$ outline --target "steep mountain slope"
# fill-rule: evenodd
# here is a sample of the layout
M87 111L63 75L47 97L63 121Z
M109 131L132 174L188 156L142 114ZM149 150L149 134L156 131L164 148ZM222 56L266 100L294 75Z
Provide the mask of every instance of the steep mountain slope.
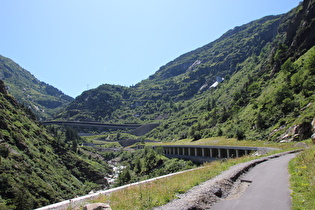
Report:
M10 94L11 94L21 103L31 108L34 113L41 118L51 118L52 116L59 108L64 106L73 100L71 97L66 95L56 88L52 86L40 81L27 71L10 59L0 56L0 77L5 83Z
M314 49L315 41L313 35L315 13L314 1L304 1L301 5L282 17L276 38L264 47L258 56L254 55L249 56L244 62L238 63L238 71L233 74L214 91L208 91L181 105L184 109L176 113L169 120L165 122L157 129L151 132L151 137L159 139L170 139L169 133L173 133L170 138L197 138L223 135L240 139L268 139L278 141L302 140L310 137L314 131L312 122L315 115L314 94L315 83L314 79L314 62L315 58Z
M237 70L237 64L238 64L244 61L250 56L255 55L259 55L264 46L274 39L277 34L277 29L280 23L282 16L269 16L239 27L237 27L227 32L217 40L206 45L200 48L185 54L163 66L153 75L149 79L136 85L146 89L150 87L150 84L160 85L166 85L168 91L179 91L176 93L167 93L172 96L176 95L175 99L186 99L190 98L200 91L208 89L210 85L216 81L216 76L225 77L226 75L230 75Z
M70 198L88 193L92 189L98 189L103 188L106 183L104 176L111 172L108 165L104 162L103 163L95 162L82 155L74 151L62 141L56 139L34 120L35 116L27 109L21 107L13 97L7 94L4 84L0 79L0 209L31 209Z
M86 91L69 106L67 108L67 113L59 117L78 120L85 120L82 114L77 115L80 109L86 110L86 106L89 111L84 111L86 119L101 120L106 121L113 120L108 110L114 111L117 109L123 109L127 107L117 106L116 102L114 106L104 104L105 100L109 101L113 99L109 95L103 94L105 88L111 89L116 94L121 95L119 104L124 104L132 109L141 105L149 104L158 100L171 100L176 101L189 99L199 92L208 89L216 80L217 76L224 77L231 74L237 70L237 64L244 61L248 56L259 54L262 48L276 36L277 28L280 22L280 16L269 16L229 31L217 40L196 50L183 55L163 66L153 75L148 79L141 82L135 86L128 89L116 86L106 85L90 91ZM97 116L92 113L96 107L104 114ZM130 118L132 112L134 116L139 116L138 112L128 111ZM78 108L76 104L81 104L82 108ZM96 92L99 97L94 97Z
M106 84L98 87L97 89L93 89L89 91L85 91L72 102L67 108L68 112L63 114L63 118L79 120L86 121L101 121L105 117L111 116L112 112L120 108L124 104L123 101L129 98L128 91L127 87L112 85L106 85Z
M275 16L269 16L230 30L217 40L200 48L183 55L163 66L154 75L130 88L118 88L114 86L106 86L114 91L109 95L119 95L120 100L116 101L114 107L109 104L103 105L106 100L112 99L100 93L104 86L84 93L84 97L78 97L74 103L90 108L84 109L84 116L80 115L79 109L74 110L73 106L68 106L65 111L58 116L60 118L76 120L97 120L109 122L133 122L142 123L156 121L162 124L146 136L163 141L182 138L195 138L223 135L231 137L255 139L269 138L273 140L278 140L281 133L289 133L288 129L293 125L303 129L309 128L314 114L314 94L312 90L314 86L312 64L314 55L311 49L315 44L314 33L315 5L314 0L305 0L297 7L286 14ZM223 76L225 80L214 89L210 86L215 83L217 76L220 80ZM97 97L93 99L93 103L89 103L89 95L94 96L99 92L103 97ZM294 133L300 135L299 139L305 138L310 135L304 136L295 129ZM93 115L96 106L102 115Z

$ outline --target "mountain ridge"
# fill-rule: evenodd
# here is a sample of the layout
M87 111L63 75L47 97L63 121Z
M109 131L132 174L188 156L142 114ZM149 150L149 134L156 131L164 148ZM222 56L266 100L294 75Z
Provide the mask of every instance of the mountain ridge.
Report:
M160 125L138 138L168 142L183 139L193 141L203 138L218 137L235 138L239 140L247 139L255 141L266 140L284 143L309 139L315 132L315 41L314 37L315 19L315 0L304 0L300 5L283 15L266 17L235 28L222 35L219 40L187 53L163 66L157 73L131 87L104 84L94 89L86 91L64 107L59 107L50 114L58 119L81 121L97 121L111 123L155 123ZM112 172L108 164L91 148L78 146L81 142L73 129L49 127L44 128L27 106L21 105L13 96L15 91L20 94L22 99L32 94L33 99L38 95L48 103L56 101L64 96L56 89L25 74L23 69L4 57L0 57L1 78L6 78L6 83L0 82L0 209L31 209L88 192L92 189L105 188L108 184L104 177ZM157 166L160 172L168 170L160 168L161 159L155 158L154 151L147 148L143 151L138 150L134 153L123 153L122 161L129 161L134 169L146 176L153 171L152 166ZM131 180L128 166L120 175L121 185ZM100 139L121 138L122 129L111 133ZM209 88L217 78L225 78L214 88ZM182 166L171 159L170 169ZM110 159L117 156L107 153L102 155ZM14 77L15 70L20 71L21 75ZM19 77L19 84L13 83ZM149 160L156 160L154 164Z
M57 119L82 120L89 119L106 122L121 122L136 123L161 122L160 126L153 130L147 137L158 139L200 138L219 134L233 137L257 139L262 138L276 139L276 136L267 137L278 123L282 121L289 127L294 122L293 117L301 106L313 97L311 93L305 94L293 90L297 75L303 75L307 72L312 76L312 71L303 63L296 61L315 44L313 37L315 10L313 0L305 0L286 14L267 16L227 31L218 39L197 49L184 54L162 66L155 74L133 86L122 91L117 89L118 86L105 85L108 90L113 90L108 98L102 93L104 86L89 91L84 92L85 98L79 97L73 102L76 106L69 106L58 115ZM210 88L218 76L225 80L215 88ZM102 106L103 101L115 99L119 101L113 106L108 105ZM309 92L313 84L311 80L307 79L304 91ZM101 96L102 100L94 100L90 101L88 97L90 93ZM252 129L258 121L265 121L262 126L258 129ZM277 99L264 95L267 90L272 94L279 95ZM244 113L247 109L253 119L246 119ZM279 82L279 87L274 87L272 82ZM267 106L268 103L273 104L277 109ZM292 65L294 70L290 70L286 65ZM94 115L96 108L101 115ZM91 106L92 110L80 108ZM287 74L287 80L282 79ZM298 100L300 105L293 101ZM242 118L244 122L237 120ZM83 114L80 110L84 110Z
M71 102L73 98L64 94L63 92L52 86L43 82L39 81L36 77L26 70L10 59L0 55L0 77L5 83L7 89L9 93L13 95L18 101L26 106L32 110L38 117L43 119L47 118L51 118L60 108Z

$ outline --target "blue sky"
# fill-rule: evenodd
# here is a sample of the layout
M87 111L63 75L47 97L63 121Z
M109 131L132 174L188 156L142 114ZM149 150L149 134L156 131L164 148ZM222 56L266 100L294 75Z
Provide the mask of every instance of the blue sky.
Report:
M155 72L163 65L184 53L195 49L215 40L228 30L265 16L285 13L299 4L300 0L220 0L80 0L0 0L1 7L0 18L0 54L13 60L40 80L54 86L69 95L75 97L87 89L95 88L104 83L128 86L134 85Z

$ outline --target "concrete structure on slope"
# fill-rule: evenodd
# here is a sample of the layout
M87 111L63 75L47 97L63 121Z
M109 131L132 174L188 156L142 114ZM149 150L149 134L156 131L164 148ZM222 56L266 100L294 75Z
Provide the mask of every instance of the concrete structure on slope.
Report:
M184 159L191 160L195 162L209 162L218 159L231 158L235 158L250 154L256 152L267 152L275 149L273 148L251 147L246 147L224 146L211 146L189 145L168 145L166 146L155 146L153 148L162 147L164 152L165 156L171 158L179 158Z
M95 122L75 121L45 121L41 123L44 125L57 125L73 127L78 128L92 128L113 130L124 129L131 129L130 133L134 135L139 136L144 135L149 132L153 129L157 127L159 124L155 123L145 124L121 124L105 123Z

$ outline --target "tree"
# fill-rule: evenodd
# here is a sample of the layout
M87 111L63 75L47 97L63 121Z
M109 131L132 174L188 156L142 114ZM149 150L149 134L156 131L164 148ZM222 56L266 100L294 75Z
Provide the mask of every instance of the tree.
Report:
M141 162L139 158L138 158L136 159L135 159L134 163L134 167L133 171L137 174L141 172Z
M297 67L292 61L291 63L291 58L289 58L281 67L281 69L288 72L293 73L296 71Z
M193 136L193 140L197 140L201 139L202 135L201 135L200 131L196 131Z
M315 74L315 54L311 54L313 55L310 55L305 64L305 67L309 70L311 74Z
M162 146L157 146L156 149L156 153L160 155L164 155L164 150Z
M292 98L292 93L290 92L290 88L286 85L281 85L283 86L279 86L281 87L276 91L274 99L277 106L278 105L282 103L284 99L288 98Z
M257 129L263 129L265 126L264 119L263 121L262 117L260 113L258 113L256 119L256 123L255 124Z
M70 127L68 127L67 126L65 135L66 137L66 142L70 142L72 143L72 147L75 152L77 149L78 144L78 140L80 140L81 139L76 130Z
M118 175L117 184L120 186L127 183L131 180L131 177L130 172L128 168L126 168Z
M245 132L242 130L238 128L236 130L236 135L235 133L237 140L241 140L245 139Z
M217 136L222 136L223 134L223 132L221 128L218 128L217 131Z
M230 116L228 112L224 106L223 107L223 108L220 120L221 123L225 122Z

